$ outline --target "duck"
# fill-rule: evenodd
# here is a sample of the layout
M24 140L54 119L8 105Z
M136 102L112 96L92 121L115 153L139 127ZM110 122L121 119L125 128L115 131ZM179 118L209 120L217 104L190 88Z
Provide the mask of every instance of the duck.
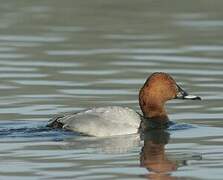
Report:
M190 95L177 84L170 74L163 72L155 72L148 77L143 85L139 91L139 104L141 111L141 113L134 110L128 107L116 106L110 106L93 108L84 110L77 112L66 113L57 115L50 119L47 125L47 127L55 129L56 128L77 132L84 135L91 136L102 137L111 136L132 134L145 132L150 130L151 128L160 129L168 128L170 126L171 122L168 117L165 107L166 102L170 100L176 99L187 100L201 100L200 96Z

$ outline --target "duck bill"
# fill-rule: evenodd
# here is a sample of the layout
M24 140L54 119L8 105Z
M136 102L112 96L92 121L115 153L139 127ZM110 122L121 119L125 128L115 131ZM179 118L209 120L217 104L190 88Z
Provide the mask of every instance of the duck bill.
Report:
M178 85L177 84L178 92L176 96L176 99L181 99L196 100L200 100L202 99L198 96L192 95L190 95L185 91Z

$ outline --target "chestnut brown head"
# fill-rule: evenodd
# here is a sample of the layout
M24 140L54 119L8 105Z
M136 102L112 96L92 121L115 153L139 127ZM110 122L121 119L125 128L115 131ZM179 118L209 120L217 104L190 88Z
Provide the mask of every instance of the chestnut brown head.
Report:
M148 78L143 86L140 91L139 96L139 103L143 113L145 117L167 117L166 112L164 106L166 101L173 99L193 99L193 100L197 99L201 99L200 97L196 96L188 95L188 93L182 89L170 75L166 73L161 72L158 72L154 73Z

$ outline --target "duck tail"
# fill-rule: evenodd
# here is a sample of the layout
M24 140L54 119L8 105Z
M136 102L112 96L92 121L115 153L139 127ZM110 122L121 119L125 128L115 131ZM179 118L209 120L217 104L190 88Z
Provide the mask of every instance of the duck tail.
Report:
M63 123L59 122L58 120L64 116L58 116L56 117L55 117L50 120L49 121L47 125L47 127L51 128L55 128L53 129L58 128L63 128Z

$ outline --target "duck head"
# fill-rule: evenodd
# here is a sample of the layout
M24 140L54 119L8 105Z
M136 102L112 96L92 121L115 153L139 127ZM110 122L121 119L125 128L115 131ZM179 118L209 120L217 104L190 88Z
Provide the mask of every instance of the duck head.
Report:
M139 93L139 104L144 116L144 117L166 121L168 118L165 108L165 104L168 100L175 99L182 99L201 100L201 98L197 96L191 95L190 95L179 86L176 82L169 74L161 72L156 72L151 75L146 81Z

